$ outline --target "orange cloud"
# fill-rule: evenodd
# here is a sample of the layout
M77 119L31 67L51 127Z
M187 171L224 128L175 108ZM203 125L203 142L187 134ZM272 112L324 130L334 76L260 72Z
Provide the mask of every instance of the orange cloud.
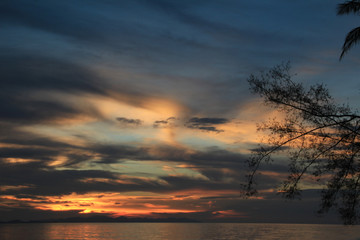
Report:
M118 217L119 216L128 216L133 217L135 216L150 217L154 214L165 213L171 214L178 213L191 213L207 211L209 208L209 201L197 201L206 197L223 196L234 199L239 198L239 194L237 191L223 190L193 190L189 191L181 191L170 194L157 194L138 192L124 194L118 193L93 193L79 194L73 193L68 195L56 196L39 196L36 198L21 198L11 195L0 196L2 206L20 206L24 204L28 205L36 209L56 211L64 211L75 210L82 214L93 213L103 213ZM218 215L225 215L226 213L219 212ZM228 213L229 217L232 214Z
M160 204L156 203L159 201L166 201L171 202L171 197L163 196L149 196L145 197L136 195L132 196L127 196L116 193L99 193L77 194L74 193L69 195L55 197L47 196L40 197L40 199L24 198L18 198L14 196L8 195L0 197L2 200L2 205L9 205L13 206L20 205L20 203L25 203L37 209L43 210L62 211L76 210L83 214L90 213L105 213L114 216L150 216L155 213L189 213L202 211L196 208L191 209L175 207L171 207L170 205Z
M8 163L13 164L20 164L25 163L36 162L40 160L33 159L17 158L3 158L2 160Z
M0 191L16 190L20 190L28 188L32 188L34 186L28 185L3 185L1 186L0 184Z

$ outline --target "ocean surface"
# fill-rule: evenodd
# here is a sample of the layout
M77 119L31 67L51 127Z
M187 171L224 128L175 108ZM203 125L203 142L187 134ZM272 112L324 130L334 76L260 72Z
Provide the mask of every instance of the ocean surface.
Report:
M0 239L3 240L90 240L149 240L220 240L245 239L249 240L256 239L287 239L305 239L328 240L360 240L360 226L325 225L303 224L255 224L233 223L46 223L42 224L36 223L30 223L26 224L0 224Z

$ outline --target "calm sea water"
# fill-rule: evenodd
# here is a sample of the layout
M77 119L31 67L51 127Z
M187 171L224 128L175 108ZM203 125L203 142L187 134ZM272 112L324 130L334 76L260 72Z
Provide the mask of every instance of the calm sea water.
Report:
M254 224L232 223L48 223L44 224L0 224L0 239L3 240L90 240L157 240L204 240L261 239L293 239L340 240L360 240L360 226L323 225L301 224Z

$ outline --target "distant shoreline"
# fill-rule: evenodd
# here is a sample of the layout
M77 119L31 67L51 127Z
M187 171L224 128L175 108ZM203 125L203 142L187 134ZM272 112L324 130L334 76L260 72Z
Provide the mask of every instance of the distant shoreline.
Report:
M79 218L67 218L65 219L61 219L39 220L31 220L27 221L23 220L0 221L0 225L3 224L32 224L37 223L41 224L46 223L223 223L254 224L286 224L293 225L291 224L306 225L344 225L340 223L319 223L297 222L249 222L229 221L225 221L221 222L217 221L201 221L190 219L175 218L163 219L138 218L110 219L105 219ZM358 224L352 225L357 226Z
M38 220L18 220L4 221L0 221L0 224L6 224L13 223L11 224L26 223L200 223L200 221L184 218L158 218L160 219L152 218L131 218L121 217L117 218L105 217L93 217L85 218L75 217L73 218L58 219Z

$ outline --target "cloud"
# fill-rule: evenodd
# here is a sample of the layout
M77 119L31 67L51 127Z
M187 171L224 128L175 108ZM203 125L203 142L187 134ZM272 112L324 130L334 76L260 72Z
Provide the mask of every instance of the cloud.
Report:
M98 120L103 120L107 117L109 118L114 116L106 116L106 112L103 112L101 104L108 102L138 107L141 109L148 108L154 99L147 91L134 90L132 86L126 86L121 80L114 86L108 78L99 75L88 67L76 63L69 59L62 59L34 54L33 56L24 54L15 50L12 54L4 54L0 56L0 61L5 62L0 67L0 73L2 77L0 84L1 91L0 96L0 121L6 121L16 124L28 125L37 124L67 124L73 122L82 122ZM123 117L117 119L120 124L130 126L138 126L142 123L140 119L131 119Z
M196 117L189 119L187 123L188 124L191 126L206 125L211 125L224 124L229 122L229 120L224 118L199 118Z
M0 182L5 186L13 186L28 185L33 187L22 190L22 194L53 195L59 195L73 192L84 193L91 191L135 191L166 192L191 188L206 189L229 189L237 187L237 174L229 175L225 169L240 169L245 156L225 151L215 150L210 150L206 152L193 151L169 146L149 146L137 147L122 145L91 144L81 147L68 145L54 141L47 146L41 146L42 140L31 142L27 145L17 145L13 147L2 147L0 159ZM110 168L106 170L83 170L75 165L83 162L107 164L124 162L128 160L137 161L139 165L143 161L160 161L166 163L173 162L172 166L184 164L188 164L194 171L205 175L209 180L195 176L155 176L151 179L126 176L126 169L114 171ZM18 162L8 161L8 158L19 159L32 159L37 160L32 162ZM107 181L82 181L91 178L108 179ZM59 156L65 157L65 161L54 165ZM15 188L8 188L8 192L17 192ZM224 181L228 177L234 185ZM216 167L221 174L216 173ZM64 170L63 167L71 168Z
M189 119L185 124L186 128L197 129L205 131L217 132L217 133L225 131L223 130L218 129L213 125L218 125L225 124L231 121L227 120L229 119L221 118L200 118L196 117Z
M209 147L201 150L180 146L169 145L157 143L139 143L135 145L126 143L103 143L90 141L86 139L80 144L75 141L65 141L22 130L15 125L9 123L0 125L0 159L1 163L0 182L7 186L30 185L36 187L29 189L24 189L24 193L38 193L43 195L50 194L64 194L70 191L76 192L99 191L125 191L132 190L160 192L186 189L192 186L189 182L195 182L198 189L218 185L222 188L237 188L246 168L245 162L249 156L216 147ZM170 172L168 178L160 174L152 175L153 180L130 179L131 184L122 182L108 181L102 181L84 182L83 179L94 178L102 178L112 180L120 179L118 175L126 174L126 168L114 170L109 164L123 163L130 160L141 166L143 161L156 161L172 167L176 172ZM197 118L191 121L197 124L213 124L218 125L227 121L226 119L208 118ZM279 182L272 177L263 176L268 184L260 189L275 187L269 184ZM88 165L106 169L101 171L82 170L82 166L90 166ZM279 170L275 164L263 170ZM175 118L169 118L166 123L171 122ZM16 181L10 176L19 176ZM188 168L187 175L182 175ZM162 180L169 183L168 187ZM288 169L284 168L284 172Z
M306 198L301 201L286 201L278 197L268 201L262 200L245 200L238 198L236 194L230 195L220 198L208 200L212 198L198 198L199 195L212 196L214 192L198 192L198 194L189 193L189 198L180 200L171 199L171 195L144 196L132 195L124 196L111 194L104 194L98 193L79 195L75 194L65 195L62 199L50 197L45 197L37 199L38 203L31 202L29 198L24 200L16 199L10 200L0 199L1 204L0 211L3 220L13 220L18 219L29 220L59 219L68 217L113 216L114 213L127 215L124 210L131 214L131 210L139 210L132 216L137 216L157 218L184 218L202 221L231 222L257 222L262 223L266 222L283 223L285 220L290 223L334 223L341 224L340 220L332 212L325 217L315 217L315 212L318 208L317 195L314 191L307 191ZM102 210L102 213L98 213L78 214L86 209L91 210ZM49 209L56 208L62 206L63 211L54 211ZM226 217L226 213L230 213L230 216ZM166 211L174 209L179 211ZM65 210L74 208L77 210ZM220 214L224 218L219 218ZM236 214L239 218L234 218ZM88 203L91 200L93 204ZM12 204L10 207L6 204Z
M32 188L23 188L20 192L15 189L8 188L5 192L4 190L1 195L7 194L13 194L20 197L24 194L39 196L57 196L71 193L104 192L116 192L139 191L147 191L146 189L154 190L157 188L161 189L161 185L155 181L153 182L136 178L126 177L126 181L116 181L123 179L119 173L114 173L110 171L98 170L59 170L51 169L40 163L35 163L13 164L1 161L0 163L1 183L7 186L17 186L25 183ZM88 179L105 179L108 181L84 181ZM27 174L21 174L25 172ZM18 176L15 178L12 176Z
M93 34L99 31L99 27L94 19L92 20L91 14L78 8L79 6L77 3L73 4L69 1L65 1L57 3L49 3L45 1L33 1L29 2L20 0L17 5L10 1L6 1L2 3L1 14L1 18L9 23L23 25L27 26L31 28L36 28L66 36L84 40L89 39L93 41L99 41L103 38L98 34ZM68 18L63 18L63 8L66 8L68 13ZM82 18L74 17L81 14ZM82 19L87 19L88 21L82 21ZM90 27L94 24L93 28Z
M140 146L139 147L126 145L116 144L93 144L88 146L90 151L95 152L98 158L97 163L101 163L106 164L115 163L130 159L133 160L152 160L153 158L148 153L148 148Z
M165 120L158 120L153 123L153 127L156 128L170 128L177 127L178 125L178 121L180 120L174 117L170 117Z
M156 128L170 128L179 127L183 125L188 128L191 129L195 129L212 132L223 132L225 131L217 128L216 129L216 125L218 125L225 124L230 122L230 120L223 118L206 118L208 117L202 118L195 117L188 119L182 119L174 117L170 117L164 120L158 120L153 123L153 127Z
M106 95L104 88L100 87L94 74L84 68L68 62L46 57L26 56L17 56L12 56L0 55L0 59L5 63L0 65L0 73L2 77L0 84L1 91L0 96L0 111L2 112L0 120L7 121L14 123L30 124L34 123L55 122L61 119L72 119L84 115L88 115L94 117L100 117L100 114L95 109L90 106L85 108L80 105L73 102L69 103L61 94L79 94L83 93L99 95Z
M139 119L130 119L123 117L119 117L115 119L123 126L127 126L126 127L130 126L134 126L136 127L142 125L143 121Z

